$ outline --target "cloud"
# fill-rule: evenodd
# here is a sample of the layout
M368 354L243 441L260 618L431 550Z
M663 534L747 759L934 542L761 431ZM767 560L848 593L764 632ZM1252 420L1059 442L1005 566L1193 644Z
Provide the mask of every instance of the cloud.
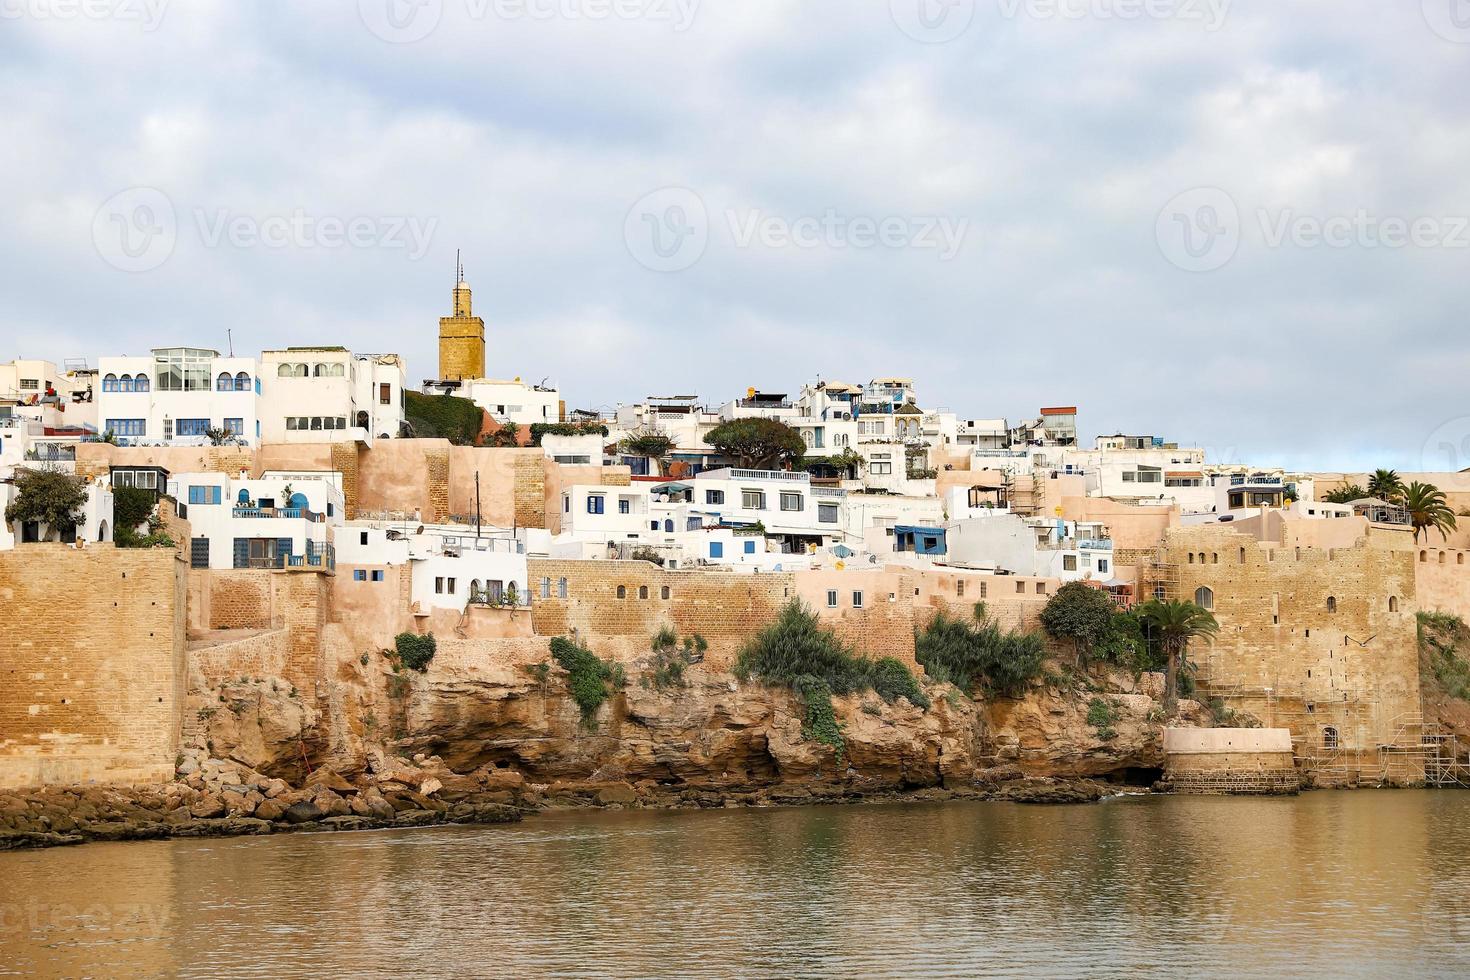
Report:
M1284 213L1323 220L1360 211L1401 218L1470 216L1470 122L1459 105L1467 47L1434 32L1416 4L1310 0L1284 5L1227 4L1218 31L1182 17L1117 19L1108 0L1062 2L1079 16L1043 16L1046 4L976 0L972 23L947 43L922 44L901 29L895 4L553 0L425 0L438 26L411 44L383 38L382 0L327 5L167 3L154 30L123 17L45 18L46 0L4 5L0 79L15 98L1 114L0 305L10 356L92 357L182 342L247 349L327 342L406 355L412 378L434 374L436 318L447 311L455 250L461 248L487 330L492 374L559 382L570 406L605 406L677 387L718 404L751 386L789 391L816 377L915 376L923 403L974 417L1027 415L1043 403L1078 403L1085 431L1128 429L1304 467L1416 466L1429 434L1462 413L1450 366L1467 364L1465 248L1270 245L1264 227ZM147 272L122 273L98 255L93 220L101 203L132 187L157 188L174 206L177 239L166 261ZM1239 208L1239 247L1227 265L1201 274L1173 266L1156 237L1161 208L1195 187L1221 188ZM707 214L708 245L694 264L673 273L645 268L623 237L633 203L664 186L693 190ZM274 218L373 222L369 245L334 247L309 234L278 246L211 243L198 217L223 214L260 224ZM863 245L850 219L914 221L936 216L969 223L961 248L951 260L919 247ZM730 218L755 212L791 227L835 213L847 222L835 246L740 244ZM433 228L422 259L394 246L385 224L405 218Z

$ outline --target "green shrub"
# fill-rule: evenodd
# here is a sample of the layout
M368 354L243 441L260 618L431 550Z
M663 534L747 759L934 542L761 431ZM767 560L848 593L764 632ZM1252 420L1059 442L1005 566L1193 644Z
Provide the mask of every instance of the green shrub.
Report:
M124 529L134 531L145 523L153 513L156 505L156 497L152 491L136 487L120 487L113 487L114 505L114 536Z
M876 693L886 702L892 704L899 696L904 697L912 704L922 709L928 709L931 705L930 699L920 688L916 679L903 663L893 658L882 658L874 664L872 675L872 686Z
M432 633L424 635L405 632L397 635L395 639L395 648L398 660L407 669L424 672L435 655L437 646L435 638Z
M1118 712L1112 703L1101 697L1095 697L1090 700L1086 722L1097 730L1097 735L1100 740L1107 741L1116 737L1116 732L1113 726L1119 719Z
M824 680L810 676L803 676L794 679L793 688L804 703L805 711L802 733L805 738L826 744L833 748L839 762L845 757L845 741L842 735L841 725L837 722L832 702L833 690Z
M469 399L450 395L428 395L404 389L404 410L409 429L416 438L444 438L456 445L474 445L478 440L484 417L483 410Z
M544 435L573 436L596 434L603 437L608 436L608 429L604 424L594 422L565 423L561 422L551 423L541 422L530 424L529 429L532 446L541 447Z
M1046 652L1045 641L1039 634L1004 630L993 621L986 619L983 605L976 603L976 622L971 623L940 613L933 618L916 639L916 659L931 678L945 680L966 692L980 687L989 693L1018 698L1041 675Z
M580 708L583 722L589 729L595 727L595 717L598 710L610 695L609 686L620 687L624 685L625 679L621 665L612 664L599 659L590 650L562 637L555 637L549 642L553 658L569 675L568 685L572 698Z
M1081 582L1072 582L1064 585L1048 600L1040 615L1040 620L1047 633L1055 639L1068 641L1073 647L1078 663L1085 664L1107 632L1116 607L1111 597L1105 592Z

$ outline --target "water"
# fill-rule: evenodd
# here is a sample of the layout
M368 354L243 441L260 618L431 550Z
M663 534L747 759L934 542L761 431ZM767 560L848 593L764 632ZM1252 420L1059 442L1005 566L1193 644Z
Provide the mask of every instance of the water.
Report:
M381 975L566 976L1029 976L1413 976L1470 974L1470 792L1360 792L1269 799L1138 797L1067 809L972 803L689 812L593 812L544 814L510 826L99 845L0 855L0 974L234 976Z

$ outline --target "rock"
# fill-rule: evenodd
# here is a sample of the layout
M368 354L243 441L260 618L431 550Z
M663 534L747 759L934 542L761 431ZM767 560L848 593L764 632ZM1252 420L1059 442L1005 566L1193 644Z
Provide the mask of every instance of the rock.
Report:
M186 776L200 771L200 763L192 756L184 756L181 760L176 770L179 775Z
M339 794L352 793L358 792L356 787L334 771L327 769L318 769L307 778L307 787L320 786Z
M164 823L124 821L109 821L88 824L82 831L82 835L88 840L109 841L158 839L169 836L171 828Z
M428 777L419 784L418 791L421 795L430 796L436 793L443 788L442 782L438 778Z
M264 795L268 798L275 799L289 792L291 787L283 780L279 779L273 779L268 782Z
M635 802L637 798L637 794L633 787L627 783L612 783L600 790L596 797L598 803L605 806L616 804L626 805Z
M1062 781L1046 779L1028 779L1008 784L1002 790L999 798L1019 803L1034 804L1069 804L1098 802L1105 794L1104 788L1098 783L1088 780Z
M254 811L254 806L250 803L245 795L232 791L226 790L221 797L222 803L231 815L248 815Z
M375 822L369 818L353 815L327 817L321 821L323 828L338 831L363 830L375 826Z
M321 809L313 803L308 801L301 801L292 804L284 811L283 817L286 822L293 824L299 824L319 820L324 815Z
M218 797L211 794L203 796L189 808L190 812L194 817L203 819L221 817L226 811L226 804Z
M405 827L422 826L433 824L440 819L439 814L430 811L418 810L411 810L398 813L393 820L395 826Z
M267 820L276 820L281 819L287 808L274 799L266 799L257 806L254 813L257 818Z

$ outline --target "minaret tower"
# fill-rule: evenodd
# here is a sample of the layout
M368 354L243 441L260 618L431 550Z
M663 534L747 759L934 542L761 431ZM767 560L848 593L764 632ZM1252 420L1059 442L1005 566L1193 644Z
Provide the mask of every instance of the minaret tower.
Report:
M485 377L485 347L483 318L473 316L471 290L465 279L462 262L457 251L456 262L456 280L452 297L452 316L440 317L439 338L439 369L441 381L465 381Z

